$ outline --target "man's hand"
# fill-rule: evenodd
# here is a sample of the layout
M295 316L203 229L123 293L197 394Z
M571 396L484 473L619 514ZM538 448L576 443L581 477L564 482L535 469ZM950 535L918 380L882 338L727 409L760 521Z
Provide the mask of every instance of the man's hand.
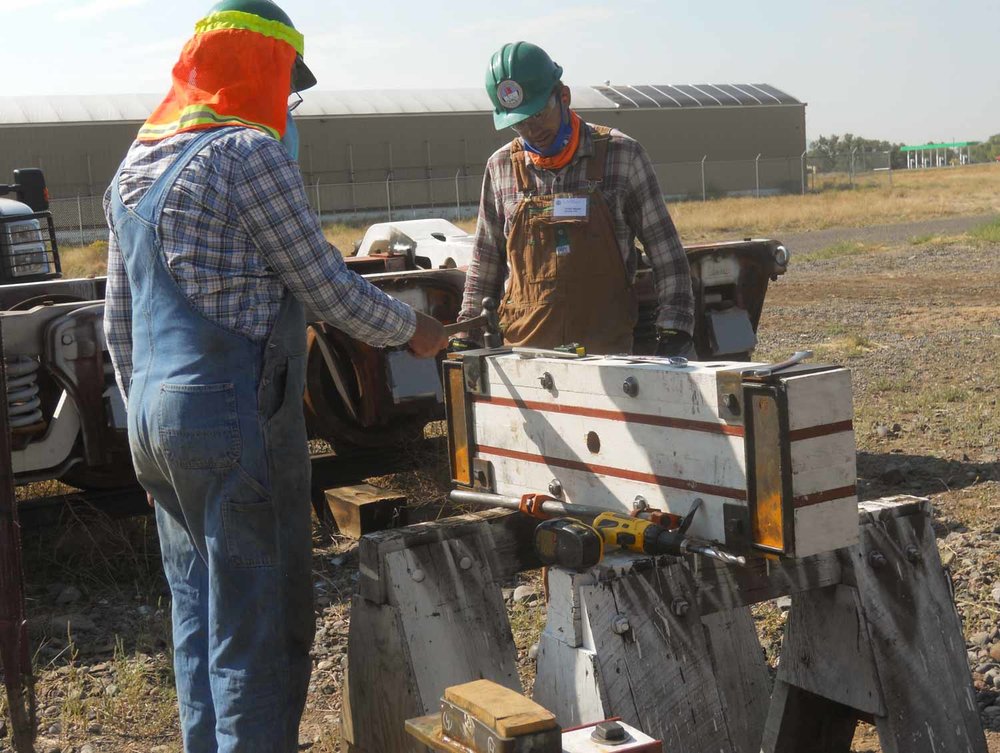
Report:
M687 332L669 329L658 329L658 341L655 355L661 357L678 356L693 360L697 358L692 338Z
M448 338L444 331L443 326L437 319L416 311L416 329L415 333L408 343L408 348L416 357L427 358L434 357L448 346Z

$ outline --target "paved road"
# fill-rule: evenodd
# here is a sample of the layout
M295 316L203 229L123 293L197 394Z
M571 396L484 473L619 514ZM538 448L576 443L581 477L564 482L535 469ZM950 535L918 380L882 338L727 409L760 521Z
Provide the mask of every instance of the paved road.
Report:
M996 219L996 214L932 219L924 221L854 228L830 228L800 233L780 234L779 239L794 253L810 253L841 242L856 242L872 244L895 244L906 243L916 237L931 235L957 235Z

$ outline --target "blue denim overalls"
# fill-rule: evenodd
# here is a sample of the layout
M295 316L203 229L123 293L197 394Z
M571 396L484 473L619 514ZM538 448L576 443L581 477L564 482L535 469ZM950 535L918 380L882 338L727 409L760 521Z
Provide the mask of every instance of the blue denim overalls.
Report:
M181 171L204 146L230 129L212 129L196 137L132 210L122 204L116 174L112 194L112 220L130 280L132 303L133 374L128 399L128 435L139 482L153 495L164 567L171 589L176 682L185 750L189 753L226 752L286 753L297 749L299 720L305 703L311 666L309 652L314 633L311 574L310 466L302 405L304 381L305 325L301 305L287 292L267 343L256 343L207 319L187 301L168 270L161 246L159 223L166 197Z

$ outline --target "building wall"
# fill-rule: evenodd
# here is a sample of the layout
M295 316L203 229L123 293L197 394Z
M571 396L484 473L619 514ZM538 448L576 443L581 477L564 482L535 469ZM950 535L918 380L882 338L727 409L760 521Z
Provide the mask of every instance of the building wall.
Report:
M326 210L385 206L387 189L384 184L391 171L390 201L397 204L472 202L477 197L484 163L490 154L514 135L509 131L495 132L489 113L459 114L300 118L301 147L300 160L304 178ZM758 179L763 190L788 189L800 180L799 156L805 149L805 106L662 109L582 112L586 120L616 127L643 143L657 168L665 195L698 194L703 188L701 159L707 155L704 184L710 193L754 189ZM42 167L54 198L102 194L140 125L135 122L65 125L6 126L0 129L0 182L9 179L15 167Z

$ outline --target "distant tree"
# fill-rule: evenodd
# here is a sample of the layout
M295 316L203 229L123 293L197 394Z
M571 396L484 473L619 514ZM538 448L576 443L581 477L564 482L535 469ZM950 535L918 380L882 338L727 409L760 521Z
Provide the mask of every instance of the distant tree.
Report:
M861 155L861 159L869 160L873 154L882 154L889 152L890 165L894 168L901 168L906 166L906 157L900 150L901 144L895 144L884 140L868 139L847 133L843 135L821 136L809 144L808 156L829 161L830 169L844 169L853 149L856 156Z
M976 145L971 148L971 158L973 162L994 162L1000 154L1000 134L995 134L986 141Z

